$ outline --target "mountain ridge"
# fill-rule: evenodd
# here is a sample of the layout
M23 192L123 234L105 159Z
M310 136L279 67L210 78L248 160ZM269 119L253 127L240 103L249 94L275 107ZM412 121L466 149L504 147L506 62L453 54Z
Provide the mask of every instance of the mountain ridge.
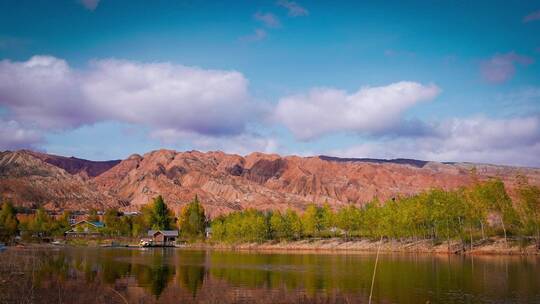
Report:
M300 211L312 202L319 204L326 201L335 208L349 204L363 204L375 198L384 200L397 196L408 196L432 188L454 189L471 183L471 169L475 168L480 179L495 177L503 179L511 192L518 174L527 176L531 183L540 185L540 169L506 166L463 163L445 163L406 159L389 160L360 158L339 158L328 156L301 157L292 155L286 156L256 152L244 156L222 152L178 151L161 149L148 152L142 155L134 154L121 161L97 162L24 150L0 152L0 196L12 199L17 204L25 206L45 206L58 209L76 209L103 208L115 206L125 210L137 210L157 195L163 195L173 210L177 211L197 194L211 216L247 208L254 208L263 210L292 208Z

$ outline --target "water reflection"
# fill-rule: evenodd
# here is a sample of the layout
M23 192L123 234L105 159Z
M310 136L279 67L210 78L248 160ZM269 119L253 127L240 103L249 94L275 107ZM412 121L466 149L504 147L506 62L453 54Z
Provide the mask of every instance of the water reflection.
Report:
M116 249L67 248L59 250L5 252L0 255L1 261L11 261L9 265L20 263L18 267L26 273L19 281L13 281L12 286L0 285L0 302L10 303L9 299L30 298L36 303L65 302L77 292L77 303L98 302L96 294L102 298L104 303L122 302L171 303L180 301L190 303L202 302L219 303L229 302L286 303L290 302L359 303L366 302L369 291L374 261L373 255L359 254L297 254L200 251L170 249ZM540 266L538 257L471 257L424 255L384 255L380 261L374 291L374 298L377 303L424 303L428 301L435 303L540 303ZM34 298L23 288L13 289L18 284L25 286L31 285ZM7 275L7 263L1 262L0 267L0 275ZM57 294L51 291L58 287Z

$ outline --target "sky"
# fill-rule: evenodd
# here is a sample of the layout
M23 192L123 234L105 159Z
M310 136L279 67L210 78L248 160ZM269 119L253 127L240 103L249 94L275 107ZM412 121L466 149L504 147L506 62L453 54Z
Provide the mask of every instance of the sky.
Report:
M32 149L49 153L95 160L120 159L162 148L178 150L222 151L244 155L255 151L288 155L328 155L344 157L405 158L439 161L457 161L540 167L540 1L274 1L160 1L78 0L54 1L0 0L0 150Z

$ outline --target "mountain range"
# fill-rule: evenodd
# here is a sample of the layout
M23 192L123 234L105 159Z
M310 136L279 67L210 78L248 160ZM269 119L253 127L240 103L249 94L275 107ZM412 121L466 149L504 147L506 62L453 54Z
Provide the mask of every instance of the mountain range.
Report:
M348 204L363 204L375 198L386 200L394 197L412 195L431 188L453 189L470 184L473 180L471 169L476 168L477 176L481 179L496 177L503 179L511 195L518 175L525 175L531 184L540 185L540 169L532 168L465 163L445 163L407 159L393 159L341 158L326 156L301 157L259 153L255 152L245 156L216 152L157 150L142 155L134 154L123 160L91 161L73 157L67 157L26 150L0 152L0 197L10 199L15 205L31 208L42 206L51 210L86 210L93 208L100 210L114 206L126 211L135 211L158 195L162 195L169 206L176 212L197 194L210 216L247 208L283 210L290 207L299 211L312 202L319 204L325 202L336 208Z

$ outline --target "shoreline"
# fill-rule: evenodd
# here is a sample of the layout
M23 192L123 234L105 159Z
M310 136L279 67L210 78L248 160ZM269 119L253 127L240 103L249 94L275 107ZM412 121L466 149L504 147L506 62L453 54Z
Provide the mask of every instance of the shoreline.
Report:
M440 242L433 244L431 240L404 241L392 240L384 240L380 243L378 240L362 239L347 240L339 238L320 238L318 239L308 239L293 241L268 241L261 243L218 243L204 242L180 244L170 248L202 250L256 251L293 253L297 252L316 253L364 253L369 254L376 253L379 247L381 253L412 253L446 255L483 255L506 256L540 256L540 251L535 244L520 245L519 241L509 240L507 245L502 238L489 238L482 242L477 242L472 249L465 244L465 248L460 241ZM23 243L4 247L5 249L12 248L56 248L69 247L112 248L153 248L151 247L141 247L130 242L126 243L119 242L114 245L109 241L116 242L113 238L105 241L81 243L63 243L59 244L45 243Z
M445 242L432 245L431 240L408 241L384 240L382 242L365 239L353 240L346 240L338 238L332 238L328 239L313 239L294 241L270 241L262 243L240 243L236 244L214 243L196 243L183 245L182 248L216 250L251 251L277 251L290 252L294 251L317 252L357 252L376 253L380 242L380 253L412 253L435 254L472 255L509 255L532 256L540 256L540 251L536 248L536 244L529 244L523 247L516 241L509 241L507 245L502 238L488 239L484 243L473 246L472 250L468 246L463 247L461 242L457 241L450 241L450 246Z

